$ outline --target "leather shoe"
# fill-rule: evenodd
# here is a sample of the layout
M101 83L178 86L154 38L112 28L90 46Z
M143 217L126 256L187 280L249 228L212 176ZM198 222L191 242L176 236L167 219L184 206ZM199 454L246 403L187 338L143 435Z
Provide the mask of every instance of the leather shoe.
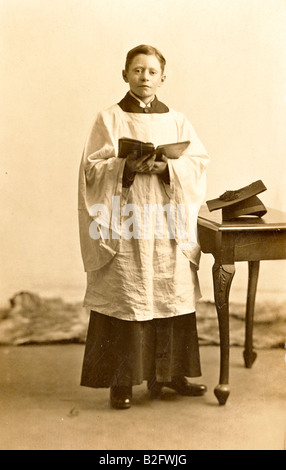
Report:
M110 397L110 401L112 408L117 409L128 409L131 407L132 391L132 387L124 386L113 386L112 388L111 386Z
M187 379L186 378L182 376L178 377L176 377L170 382L164 384L163 385L174 390L180 395L185 396L202 396L207 392L207 388L205 385L199 384L189 383Z

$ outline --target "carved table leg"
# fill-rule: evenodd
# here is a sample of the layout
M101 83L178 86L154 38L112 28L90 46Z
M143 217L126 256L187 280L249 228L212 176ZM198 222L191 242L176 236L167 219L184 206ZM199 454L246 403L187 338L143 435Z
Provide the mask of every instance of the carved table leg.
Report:
M220 341L220 374L219 385L215 388L214 393L219 402L220 405L225 405L226 402L230 393L229 382L229 349L230 345L229 336L229 296L231 284L235 273L235 268L234 264L228 265L221 265L215 262L213 269L214 293L219 325Z
M247 306L246 313L245 336L245 349L243 354L246 368L251 368L257 356L256 352L253 351L253 328L254 318L255 302L257 287L259 273L260 261L250 261L249 264L249 274L248 287Z

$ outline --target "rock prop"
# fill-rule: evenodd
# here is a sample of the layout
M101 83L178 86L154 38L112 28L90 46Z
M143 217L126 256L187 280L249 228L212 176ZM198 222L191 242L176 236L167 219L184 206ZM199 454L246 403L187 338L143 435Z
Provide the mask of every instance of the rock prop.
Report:
M15 345L39 343L78 342L84 342L85 340L89 317L88 314L81 304L73 304L65 303L61 298L45 299L31 292L19 292L10 299L10 308L6 309L0 310L0 344L10 344Z
M10 308L0 310L0 344L7 345L41 344L62 343L85 343L89 317L89 312L85 310L80 303L67 303L59 298L50 299L42 298L36 294L29 292L19 292L10 299ZM286 340L286 309L284 304L268 305L264 303L256 305L254 333L254 344L256 348L265 348L284 347ZM215 305L211 302L199 302L197 315L199 336L201 345L219 345L218 325ZM232 303L230 307L230 341L232 346L244 346L244 331L245 305Z

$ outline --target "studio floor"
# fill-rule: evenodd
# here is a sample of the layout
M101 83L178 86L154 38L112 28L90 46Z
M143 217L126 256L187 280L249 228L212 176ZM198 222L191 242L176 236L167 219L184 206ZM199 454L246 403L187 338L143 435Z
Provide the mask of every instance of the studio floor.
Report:
M219 407L212 391L218 381L219 359L219 348L211 346L201 348L203 376L199 381L205 383L210 391L202 398L180 397L166 388L162 400L149 401L145 383L134 388L133 406L130 410L118 411L109 408L109 390L96 390L79 387L80 374L84 345L68 345L0 347L0 413L0 450L233 450L284 450L286 446L286 374L285 351L280 349L258 351L258 358L251 371L243 367L242 348L231 348L231 394L225 407Z

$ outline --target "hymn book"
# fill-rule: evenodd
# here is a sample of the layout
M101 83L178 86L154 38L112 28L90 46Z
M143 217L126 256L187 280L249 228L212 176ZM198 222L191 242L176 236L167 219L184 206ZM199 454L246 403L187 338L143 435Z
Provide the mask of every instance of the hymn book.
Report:
M118 144L118 157L123 158L127 157L130 153L136 153L138 158L149 154L152 155L156 154L156 160L160 160L160 157L163 155L170 159L178 159L183 153L190 144L190 141L186 141L180 142L161 145L155 147L153 143L139 141L139 140L124 137L119 139Z

